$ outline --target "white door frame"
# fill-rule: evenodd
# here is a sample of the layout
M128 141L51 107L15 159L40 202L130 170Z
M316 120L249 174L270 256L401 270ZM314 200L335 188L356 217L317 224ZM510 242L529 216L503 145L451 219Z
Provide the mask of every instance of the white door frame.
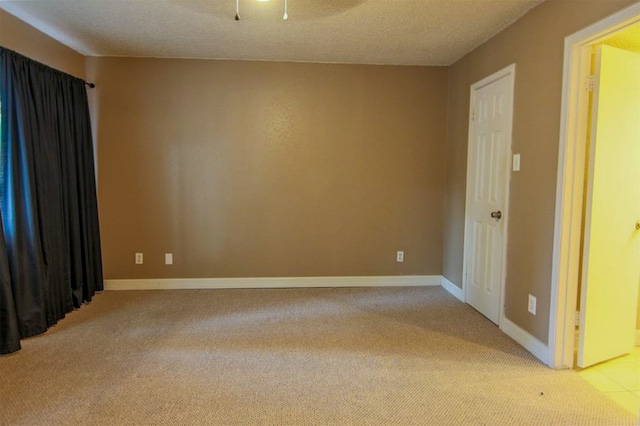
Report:
M583 219L582 214L582 206L584 189L585 155L587 141L588 105L587 79L590 73L591 46L621 29L640 22L640 1L570 36L565 39L562 105L558 165L555 220L550 308L549 337L549 366L553 368L573 368L575 329L575 314L577 302L579 270L579 261L581 250L580 239Z
M506 265L510 195L511 161L507 161L507 172L505 175L505 200L503 220L504 229L502 251L501 255L502 259L502 269L500 275L500 284L499 319L498 326L501 327L504 317L504 308ZM472 120L475 101L475 91L480 88L503 78L509 78L509 82L511 86L512 104L515 98L515 79L516 65L514 63L471 85L470 92L469 127L467 153L471 152L470 148L472 141L473 122ZM468 286L467 280L468 276L467 266L468 260L472 257L471 252L473 248L467 245L469 235L472 231L469 226L470 210L471 203L470 199L473 195L471 188L475 188L475 177L469 173L473 159L468 154L467 159L467 169L464 240L463 266L462 293L464 302L466 299L466 290ZM507 158L512 159L512 154L513 104L511 122L509 123L507 147Z

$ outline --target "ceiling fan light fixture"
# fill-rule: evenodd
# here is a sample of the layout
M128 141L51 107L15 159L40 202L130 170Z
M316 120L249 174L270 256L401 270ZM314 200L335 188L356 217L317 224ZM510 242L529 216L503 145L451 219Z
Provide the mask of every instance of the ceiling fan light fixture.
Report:
M289 17L288 12L288 0L284 0L284 9L283 20L288 20ZM236 0L236 9L235 20L238 21L240 20L239 5L239 0ZM269 0L256 0L257 2L264 3L271 1Z

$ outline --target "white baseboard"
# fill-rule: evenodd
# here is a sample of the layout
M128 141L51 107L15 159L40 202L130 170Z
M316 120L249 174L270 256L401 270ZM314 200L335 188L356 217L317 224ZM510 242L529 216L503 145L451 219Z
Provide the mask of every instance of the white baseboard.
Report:
M389 287L412 286L441 286L441 276L373 276L335 277L280 277L232 278L173 279L128 279L104 280L104 290L148 290L199 289L229 289L252 288L295 288L328 287Z
M445 277L443 275L441 282L441 286L460 301L465 302L465 295L462 289L450 281Z
M500 330L502 331L530 352L543 363L550 366L549 347L543 343L532 335L505 317L502 317L500 324Z

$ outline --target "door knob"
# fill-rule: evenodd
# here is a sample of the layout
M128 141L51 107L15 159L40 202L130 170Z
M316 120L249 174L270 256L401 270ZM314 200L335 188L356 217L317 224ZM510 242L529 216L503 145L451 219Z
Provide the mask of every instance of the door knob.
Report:
M640 230L640 221L637 221L635 225L636 230Z
M499 220L500 218L501 220L502 215L501 211L493 211L495 212L491 212L491 217Z

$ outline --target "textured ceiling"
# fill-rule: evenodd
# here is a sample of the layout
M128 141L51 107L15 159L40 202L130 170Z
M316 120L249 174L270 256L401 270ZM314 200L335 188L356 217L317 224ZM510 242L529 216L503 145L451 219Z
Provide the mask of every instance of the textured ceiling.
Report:
M619 31L602 42L604 44L619 48L637 53L640 53L640 24L635 24Z
M264 3L253 0L240 0L240 21L234 21L236 0L0 0L0 8L27 22L84 55L103 56L167 57L353 63L420 65L449 65L509 25L544 0L288 0L289 21L282 20L284 0L274 0Z

